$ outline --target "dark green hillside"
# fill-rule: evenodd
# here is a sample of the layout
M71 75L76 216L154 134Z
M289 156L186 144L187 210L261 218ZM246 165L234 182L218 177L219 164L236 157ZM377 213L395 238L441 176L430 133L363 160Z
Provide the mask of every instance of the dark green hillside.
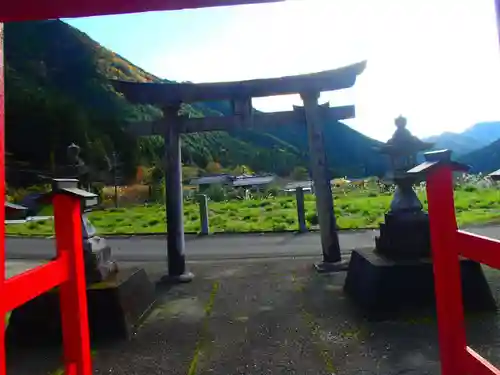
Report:
M474 151L459 158L458 160L471 166L471 173L479 173L477 172L485 173L490 173L500 168L500 139L480 149Z
M138 164L150 164L161 159L163 146L161 139L150 137L139 142L128 135L124 127L127 122L155 118L161 114L155 107L130 105L110 84L110 78L140 82L161 81L158 77L148 73L125 59L101 46L85 34L61 21L50 21L6 24L5 30L6 82L6 134L7 148L15 160L22 160L33 169L50 170L54 165L66 163L66 146L74 141L81 146L85 160L96 168L104 170L108 167L107 159L114 149L121 154L125 172L132 175ZM291 124L291 126L264 133L249 131L216 132L183 136L183 162L203 168L213 159L228 167L245 164L254 170L288 175L298 163L307 167L307 152L303 124ZM340 175L357 175L376 172L383 167L382 158L370 149L378 143L341 124L329 124L325 135L331 172ZM202 105L184 106L182 110L192 116L220 115L228 110L224 103L209 103Z

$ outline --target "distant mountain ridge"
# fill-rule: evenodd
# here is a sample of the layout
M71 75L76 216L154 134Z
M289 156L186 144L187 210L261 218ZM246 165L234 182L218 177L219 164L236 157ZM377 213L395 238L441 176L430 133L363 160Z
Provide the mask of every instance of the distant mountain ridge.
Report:
M470 172L473 173L490 173L500 168L500 139L496 140L498 141L493 142L486 146L477 150L471 152L458 158L459 161L468 165L471 167Z
M454 153L455 156L462 156L487 146L499 139L500 139L500 121L492 121L488 122L481 122L474 125L460 133L448 132L441 133L441 134L422 139L425 141L434 143L434 149L451 149Z
M426 138L423 139L424 141L434 143L433 149L437 150L440 149L449 149L453 151L455 156L460 155L466 154L475 150L482 147L481 142L474 138L458 133L448 132L444 132L444 133Z

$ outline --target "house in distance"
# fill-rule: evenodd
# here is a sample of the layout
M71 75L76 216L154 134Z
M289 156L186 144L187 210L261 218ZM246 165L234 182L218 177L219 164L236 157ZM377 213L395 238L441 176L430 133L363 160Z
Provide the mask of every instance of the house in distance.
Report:
M210 185L220 185L236 189L239 188L246 190L260 190L276 181L276 176L272 174L266 175L243 175L235 176L227 174L219 174L215 175L203 176L191 180L190 185L198 186L199 193L207 190Z

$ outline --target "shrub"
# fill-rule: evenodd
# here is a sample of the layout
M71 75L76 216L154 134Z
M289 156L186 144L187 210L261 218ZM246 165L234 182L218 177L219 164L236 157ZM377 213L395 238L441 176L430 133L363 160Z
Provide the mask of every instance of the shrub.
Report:
M219 184L213 184L208 187L203 193L207 195L210 199L211 200L215 202L221 202L226 200L227 195L225 190L223 186Z
M312 225L317 225L319 224L318 215L315 213L310 213L306 215L306 221L307 221Z
M469 192L474 192L478 190L478 188L477 187L472 185L468 185L463 188L464 191Z
M271 184L267 186L266 186L264 190L264 193L265 197L276 197L280 195L282 190L280 186L277 184Z

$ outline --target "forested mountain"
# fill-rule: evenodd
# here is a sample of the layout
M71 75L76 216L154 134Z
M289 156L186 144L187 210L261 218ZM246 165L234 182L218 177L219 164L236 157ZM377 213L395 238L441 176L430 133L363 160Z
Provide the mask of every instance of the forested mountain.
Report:
M500 122L493 122L482 122L475 124L461 133L446 132L439 135L427 138L426 141L435 142L434 149L451 149L454 153L456 159L471 166L471 173L489 173L500 168Z
M49 170L56 164L66 164L66 148L73 141L81 146L83 158L96 169L107 170L111 151L120 152L125 174L133 174L138 164L146 165L162 159L163 139L154 137L138 140L129 135L125 129L127 122L157 118L160 114L159 110L151 106L131 105L110 85L109 78L142 82L160 82L159 78L146 72L120 56L104 48L83 33L59 20L37 22L10 23L5 26L6 86L6 135L7 149L15 159L24 161L33 169ZM298 123L265 133L237 130L229 132L200 133L183 136L183 162L203 168L214 160L227 167L244 164L257 171L273 172L287 176L296 165L307 166L307 147L304 124ZM337 175L355 175L381 173L385 165L384 158L372 149L379 143L342 124L334 123L326 125L325 140L331 172ZM206 103L202 105L186 105L181 109L192 116L221 115L228 111L227 103Z
M500 168L500 139L496 140L498 141L493 142L487 146L474 151L463 156L459 158L459 162L460 161L471 166L471 173L490 173Z
M481 122L476 124L475 124L461 133L447 132L434 136L426 138L425 141L436 143L434 149L451 149L456 156L462 156L480 149L489 145L500 138L500 122Z
M437 150L444 149L448 149L452 150L455 156L462 155L466 154L475 150L483 146L479 141L471 137L458 133L449 132L445 132L439 135L429 137L424 139L427 142L435 143L433 149Z
M500 121L490 121L488 122L483 122L477 123L465 130L462 134L475 139L480 142L482 147L486 146L492 143L500 138Z

